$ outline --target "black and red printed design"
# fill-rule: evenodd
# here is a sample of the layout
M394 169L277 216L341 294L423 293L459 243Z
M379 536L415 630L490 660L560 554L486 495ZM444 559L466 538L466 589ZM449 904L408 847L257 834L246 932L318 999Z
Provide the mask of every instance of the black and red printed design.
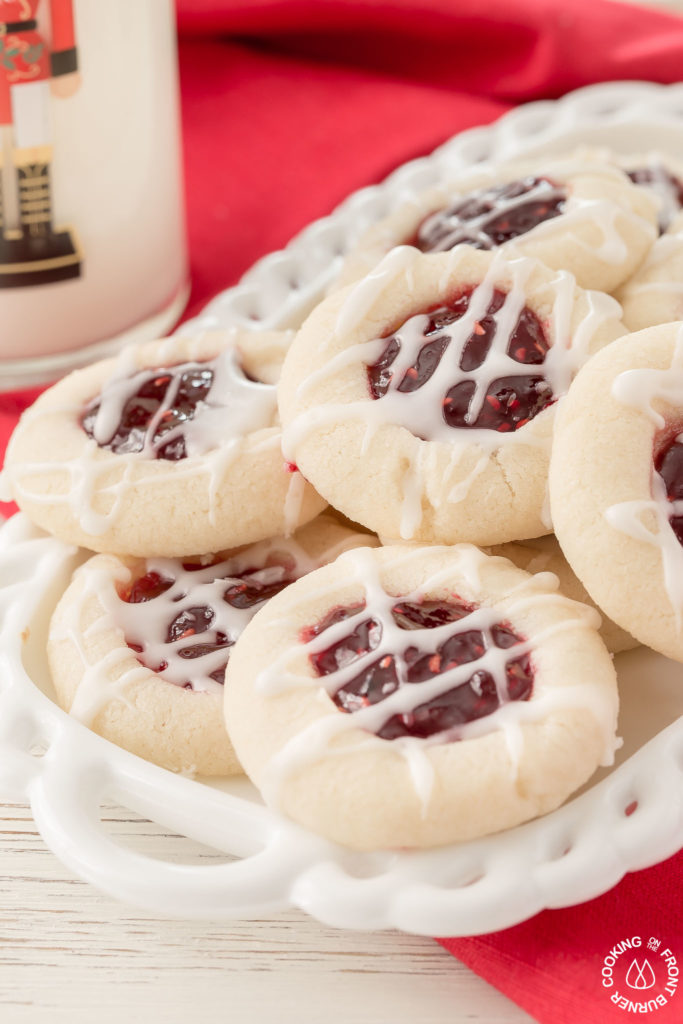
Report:
M541 373L521 373L494 379L488 384L485 399L479 413L473 417L470 408L477 387L471 373L484 366L497 332L496 315L506 301L506 294L496 288L484 316L475 323L457 362L453 360L452 384L443 390L442 413L444 422L450 427L488 429L504 433L521 428L555 400L551 386ZM448 328L463 317L469 307L474 289L462 293L449 304L433 308L401 325L387 340L387 345L379 360L367 368L372 398L381 399L390 389L403 393L415 392L430 380L443 359L453 358L449 353L455 348ZM531 309L524 307L510 336L506 350L511 359L523 365L541 366L550 348L541 321ZM399 382L395 381L392 366L401 348L403 330L419 316L426 320L421 333L424 341L413 364Z
M0 0L0 129L9 128L13 176L18 198L18 221L9 223L0 174L0 289L52 283L80 276L81 260L74 232L65 227L55 228L53 222L51 174L52 138L47 127L50 123L49 91L36 93L36 85L52 83L51 91L63 98L72 95L80 87L73 8L73 0ZM23 89L33 89L31 105L14 102ZM49 10L49 36L45 30L44 16ZM34 119L28 127L21 122L28 116ZM30 146L22 141L31 138Z
M504 703L529 699L532 693L534 672L529 654L512 655L505 665L505 687L500 687L490 672L475 666L491 645L505 650L525 641L508 623L500 621L487 630L478 625L475 617L435 646L429 644L429 630L467 619L477 608L454 595L448 602L399 600L391 609L392 618L402 631L415 633L415 642L399 650L369 661L367 655L379 647L383 634L382 621L368 609L368 617L360 616L366 607L365 602L333 609L316 625L303 630L301 640L305 643L322 634L332 626L353 617L349 634L323 650L309 655L318 676L328 676L359 661L359 672L337 689L331 697L341 711L352 713L384 700L402 686L416 686L456 667L472 663L473 671L467 681L422 704L416 693L416 705L411 711L389 716L376 733L380 738L391 740L406 736L426 738L448 733L467 723L492 714Z

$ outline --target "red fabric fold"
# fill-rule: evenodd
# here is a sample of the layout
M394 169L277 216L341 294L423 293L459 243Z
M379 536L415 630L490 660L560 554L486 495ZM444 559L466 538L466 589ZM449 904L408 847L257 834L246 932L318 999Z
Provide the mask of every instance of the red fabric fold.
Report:
M482 96L516 102L542 97L553 97L591 82L628 78L667 82L680 78L683 23L666 12L624 4L570 0L561 4L554 0L458 0L457 5L450 0L178 0L180 32L237 36L321 62L334 62Z
M332 66L269 53L230 42L192 40L181 44L181 74L184 116L188 215L193 288L190 314L195 313L218 288L235 282L258 257L282 247L312 219L326 215L354 189L380 180L401 163L425 153L457 131L491 121L507 108L500 103L405 81L395 81L342 66Z
M628 876L609 893L579 906L544 912L515 927L482 937L440 939L441 945L543 1024L618 1024L634 1017L643 1021L652 1018L662 1024L679 1024L683 1019L683 981L679 981L673 994L668 993L664 983L670 979L663 953L668 947L677 958L677 967L683 970L682 883L683 851L659 865ZM624 982L634 958L640 965L645 958L652 964L656 982L651 989L632 989ZM640 1003L661 994L666 1003L644 1013L625 1009L611 1001L616 993ZM612 966L608 957L615 944L638 937L643 945L623 952ZM655 951L647 946L651 938L661 943Z
M329 213L351 190L380 180L400 163L424 153L460 130L492 121L514 103L555 96L590 83L614 79L678 80L683 66L683 19L662 12L601 0L487 0L309 0L178 0L181 75L188 214L193 290L188 316L197 312L213 294L230 285L260 256L282 246L312 219ZM603 960L615 943L633 934L661 939L683 960L683 918L681 912L683 854L629 877L608 894L581 907L546 912L514 928L490 936L440 940L455 955L546 1024L595 1024L627 1019L633 1014L614 1005L600 979ZM0 396L0 452L24 398ZM683 1021L683 992L654 1014L657 1021Z

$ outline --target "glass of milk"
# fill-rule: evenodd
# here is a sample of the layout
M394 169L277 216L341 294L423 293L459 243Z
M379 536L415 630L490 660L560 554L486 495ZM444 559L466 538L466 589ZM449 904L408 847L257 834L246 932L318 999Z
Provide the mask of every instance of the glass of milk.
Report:
M0 0L0 391L20 389L54 379L129 342L162 336L179 319L189 292L182 189L174 8L171 0Z

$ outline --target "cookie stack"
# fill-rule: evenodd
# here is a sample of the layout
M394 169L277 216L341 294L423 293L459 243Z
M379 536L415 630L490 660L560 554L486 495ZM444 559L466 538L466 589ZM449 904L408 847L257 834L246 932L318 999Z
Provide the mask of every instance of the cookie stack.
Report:
M569 157L496 169L411 200L372 228L347 259L337 283L295 334L230 331L159 342L74 374L46 393L23 418L9 447L5 475L14 498L35 522L64 540L98 552L79 569L53 616L48 651L59 702L107 738L171 770L226 775L243 767L270 805L331 840L360 849L432 846L481 836L554 809L614 755L618 698L611 653L641 641L683 660L683 391L683 328L675 322L628 335L616 291L633 317L639 294L651 310L657 246L672 245L683 192L677 168L655 156L612 159L610 153L585 151ZM665 274L656 283L671 299L675 282ZM611 616L603 625L592 601Z
M290 582L358 544L377 544L377 539L320 514L327 505L295 469L283 464L274 381L292 335L225 331L152 343L76 372L45 393L23 417L8 450L6 472L15 498L36 523L64 540L98 552L80 567L52 617L48 651L55 689L61 705L113 742L172 771L205 775L230 775L241 771L223 722L223 680L233 644L261 605Z

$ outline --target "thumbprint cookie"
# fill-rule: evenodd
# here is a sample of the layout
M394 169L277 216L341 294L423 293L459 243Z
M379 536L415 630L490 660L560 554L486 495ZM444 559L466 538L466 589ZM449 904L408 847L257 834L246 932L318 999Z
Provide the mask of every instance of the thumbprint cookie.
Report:
M140 559L97 554L81 566L57 607L50 626L48 655L59 704L95 731L128 750L169 770L206 775L228 775L241 771L223 722L223 685L226 666L239 635L258 610L293 581L357 545L378 543L371 536L347 529L323 514L288 538L272 538L234 551L187 559L161 558Z
M8 446L4 490L35 523L65 541L98 551L146 556L195 554L223 549L293 531L319 513L326 504L282 457L274 381L267 379L273 372L271 347L290 342L287 334L254 343L250 331L207 332L190 338L176 337L126 350L119 356L75 372L45 392L23 416ZM267 372L259 372L262 358Z
M648 328L616 340L581 370L572 385L559 416L550 467L550 499L555 530L565 556L595 602L607 615L641 642L674 659L683 662L683 324L673 323Z
M630 331L635 332L648 327L683 319L683 214L679 214L672 221L665 232L656 240L642 264L631 278L615 293L622 306L624 323Z
M427 548L401 545L349 552L294 584L258 612L235 645L226 674L226 718L236 755L268 803L307 828L341 844L358 849L430 847L485 835L517 824L555 808L589 778L599 763L611 763L616 741L617 688L611 657L596 631L598 613L556 593L557 579L550 574L528 575L505 559L492 557L469 545Z
M463 243L484 250L501 248L540 260L552 268L571 271L581 286L611 292L634 272L657 235L657 221L660 198L632 183L624 172L603 162L567 158L533 164L510 164L448 186L438 186L404 202L365 232L346 258L337 283L338 287L364 276L395 246L410 245L425 253L443 252Z
M542 535L551 531L546 499L547 470L556 404L580 366L598 349L624 332L618 303L606 294L581 290L570 275L526 258L508 259L502 251L491 254L460 245L447 254L424 255L409 247L396 249L365 279L327 297L308 318L287 352L278 391L285 454L332 506L383 537L431 543L468 542L487 545Z

